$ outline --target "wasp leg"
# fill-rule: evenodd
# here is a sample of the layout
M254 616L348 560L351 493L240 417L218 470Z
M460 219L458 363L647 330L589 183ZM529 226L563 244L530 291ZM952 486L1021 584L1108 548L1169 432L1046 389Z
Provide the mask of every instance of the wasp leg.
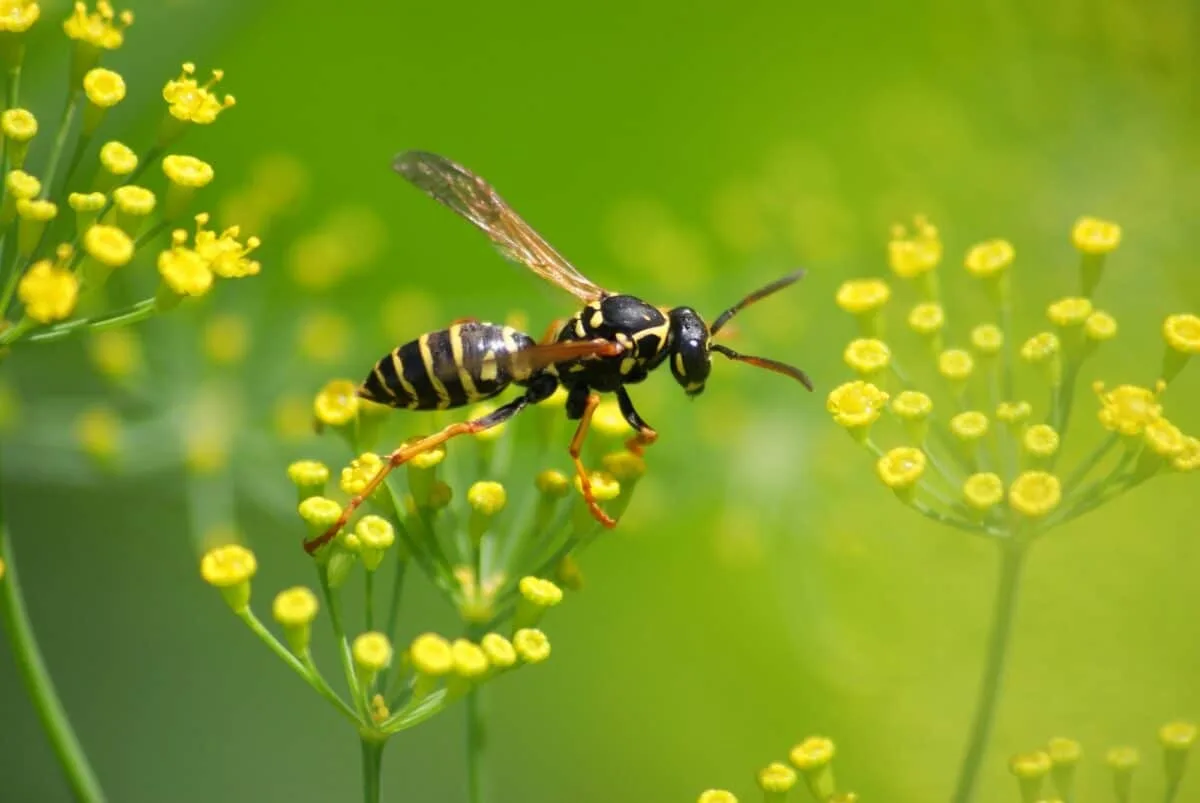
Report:
M579 417L579 422L575 434L570 443L569 452L580 480L584 499L593 517L601 524L607 528L614 528L617 522L607 515L599 506L594 497L588 473L583 464L580 457L583 443L586 437L593 414L600 401L600 395L592 391L587 396Z
M451 424L441 430L414 443L397 449L390 454L385 464L366 485L361 492L349 501L338 520L320 536L305 541L303 545L306 552L311 555L322 546L332 540L347 523L354 512L375 490L384 480L389 473L419 454L434 448L459 435L479 433L507 421L529 405L538 403L552 395L557 386L557 381L553 376L544 375L529 386L522 396L502 406L489 414L473 420Z
M634 454L640 457L644 454L645 447L652 445L658 439L658 433L640 417L633 405L632 401L624 387L619 387L616 392L620 410L627 423L637 432L636 436L626 442L626 448Z
M546 329L542 337L538 342L542 344L556 343L558 335L567 319L558 318L553 320Z

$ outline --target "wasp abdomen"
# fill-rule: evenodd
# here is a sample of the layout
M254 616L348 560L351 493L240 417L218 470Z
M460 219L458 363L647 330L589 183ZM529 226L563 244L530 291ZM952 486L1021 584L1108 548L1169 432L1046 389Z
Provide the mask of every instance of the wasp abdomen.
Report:
M533 338L510 327L482 322L472 322L454 325L444 330L428 333L395 349L377 363L359 390L359 396L389 406L415 410L448 409L488 399L500 393L512 382L527 379L525 373L514 368L513 357L517 352L534 344Z

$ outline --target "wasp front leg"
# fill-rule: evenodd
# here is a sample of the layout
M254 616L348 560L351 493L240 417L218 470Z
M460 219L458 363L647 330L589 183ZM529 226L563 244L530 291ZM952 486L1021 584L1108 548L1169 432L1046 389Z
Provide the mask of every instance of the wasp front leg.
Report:
M593 414L600 401L599 394L589 391L586 387L578 386L573 388L567 400L567 414L569 418L578 418L579 424L569 446L569 453L580 481L584 499L593 517L606 528L616 527L616 521L606 514L599 506L594 497L589 474L581 461L582 446L587 434Z
M632 401L625 388L621 387L617 389L616 393L620 410L627 423L637 432L636 436L626 442L626 447L630 452L639 457L643 456L645 448L655 443L658 437L658 433L642 419L634 407Z

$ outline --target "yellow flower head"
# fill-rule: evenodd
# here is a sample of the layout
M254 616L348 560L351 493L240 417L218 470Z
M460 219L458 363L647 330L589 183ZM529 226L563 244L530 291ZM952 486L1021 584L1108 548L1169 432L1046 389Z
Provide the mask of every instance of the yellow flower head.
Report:
M1050 321L1057 326L1065 328L1078 326L1086 322L1093 311L1093 304L1088 298L1080 297L1066 297L1050 304L1047 310L1047 315Z
M827 399L827 411L833 416L835 423L848 429L860 429L870 426L878 419L888 398L888 394L871 384L859 379L842 385L831 391Z
M375 550L385 550L393 545L395 541L395 532L391 523L386 519L377 515L367 515L360 519L355 526L355 532L363 548Z
M620 451L605 455L601 461L604 470L614 476L619 483L634 483L646 474L646 464L642 458L628 451Z
M999 476L993 473L976 473L967 478L963 486L963 497L972 508L981 511L989 510L1001 501L1004 496L1004 489L1003 482Z
M237 226L230 227L218 234L204 228L209 220L209 216L203 213L196 216L197 230L195 237L195 249L209 262L214 273L223 278L241 278L258 274L261 268L260 263L247 256L261 245L260 238L253 236L246 238L244 243L239 240L241 229Z
M1105 391L1103 383L1097 382L1094 387L1099 397L1101 405L1099 420L1105 429L1127 436L1137 436L1142 434L1147 425L1161 416L1162 408L1158 401L1158 391L1130 385L1121 385L1110 391Z
M779 762L774 762L758 772L758 782L760 787L764 792L778 795L788 792L797 782L797 772L789 766Z
M10 170L5 176L5 187L8 193L18 200L24 199L28 200L36 198L41 191L41 183L37 178L21 170Z
M71 39L89 44L99 49L112 50L119 48L124 42L124 30L133 23L133 13L127 10L117 15L108 0L98 0L95 13L88 13L85 2L75 2L73 14L65 20L63 25L66 35Z
M483 516L489 517L494 516L504 509L507 501L506 491L502 484L492 481L480 481L473 484L469 489L467 495L467 500L472 509Z
M1017 754L1010 759L1009 767L1012 774L1021 779L1032 779L1045 777L1050 772L1052 765L1049 755L1043 751L1036 751L1031 753Z
M1200 353L1200 317L1190 314L1179 314L1169 316L1165 319L1162 330L1164 338L1169 347L1184 354L1195 354Z
M92 213L99 212L104 207L107 202L107 198L104 194L99 192L83 193L73 193L68 194L68 204L72 209L78 213Z
M490 664L498 668L508 668L515 664L517 660L516 650L510 641L502 635L495 633L488 633L481 640L480 645Z
M422 674L434 677L442 676L451 672L454 666L452 645L446 639L436 633L426 633L415 638L410 647L409 653L410 659L415 669Z
M319 461L311 460L300 460L288 465L287 473L290 481L298 487L321 487L328 481L330 473L328 467Z
M22 33L30 29L40 16L40 7L38 3L27 0L3 0L0 4L0 33Z
M165 174L172 183L186 188L202 188L211 182L214 176L214 172L211 165L195 157L187 155L169 154L162 159L162 167Z
M924 302L913 307L910 311L907 320L908 326L916 333L928 336L941 331L945 323L945 316L943 308L938 302Z
M948 380L959 382L966 381L971 375L974 369L974 361L969 352L961 349L947 349L938 355L937 364L939 373Z
M0 130L7 139L16 142L28 142L35 136L38 130L38 124L35 116L27 110L22 108L12 108L0 113ZM0 21L0 30L3 30L3 23Z
M1082 747L1079 742L1073 739L1062 737L1055 737L1048 740L1046 751L1055 767L1065 767L1077 764L1082 756Z
M844 352L844 360L851 368L861 375L868 377L872 376L888 367L891 357L890 349L883 341L876 339L861 338L852 341L846 348Z
M204 555L201 561L201 574L204 581L212 586L220 588L230 587L249 581L257 571L256 558L250 550L238 544L228 544L213 548Z
M1052 474L1042 471L1025 471L1016 478L1009 489L1009 504L1017 512L1031 518L1040 518L1052 512L1061 501L1061 485L1059 479Z
M1140 762L1140 756L1135 747L1114 747L1107 751L1105 757L1105 761L1108 766L1115 771L1120 772L1131 772Z
M512 641L517 654L524 663L535 664L546 660L550 655L551 649L549 641L545 634L540 630L532 628L522 628L515 633Z
M589 474L589 481L594 499L599 502L605 502L615 500L620 494L621 486L614 476L605 471L596 471ZM578 493L582 494L582 480L577 474L573 483Z
M888 261L893 272L899 277L909 279L919 276L935 268L941 260L942 246L937 229L922 216L917 216L914 221L914 230L911 236L902 225L893 226L891 239L888 245Z
M353 496L363 492L370 481L376 476L383 466L383 460L379 455L371 452L366 452L351 460L351 464L341 470L340 487L342 491L349 495Z
M1022 346L1020 350L1020 355L1023 360L1034 365L1043 365L1060 353L1060 342L1057 336L1050 332L1042 332L1028 339Z
M1027 420L1032 413L1032 407L1027 401L1020 401L1016 402L1001 402L998 406L996 412L996 418L1008 425L1014 425L1019 424Z
M790 751L789 756L790 763L802 772L810 772L828 766L832 761L836 752L834 743L827 738L814 736L806 739Z
M844 282L837 292L836 301L841 309L854 314L862 314L875 311L883 307L890 297L890 289L884 281L877 279L863 279Z
M925 393L918 391L906 390L897 395L890 405L893 412L903 420L917 422L924 420L931 414L933 407L932 399Z
M926 455L921 449L913 447L898 447L890 450L878 459L876 467L880 479L889 487L895 490L903 490L911 488L921 479L926 467Z
M1121 228L1117 224L1089 217L1083 217L1077 221L1072 231L1072 241L1074 245L1080 252L1090 255L1099 255L1106 254L1112 251L1119 245L1121 238Z
M1158 418L1144 425L1143 436L1146 446L1158 456L1169 459L1174 458L1183 453L1187 445L1185 437L1179 429L1164 418Z
M1098 310L1089 315L1084 325L1085 336L1090 341L1098 343L1112 339L1117 334L1118 328L1115 318L1109 313Z
M124 176L133 172L138 164L138 157L129 147L118 141L108 141L100 148L99 155L102 167L108 172L116 176Z
M153 192L145 188L134 185L125 185L115 189L112 194L114 203L121 212L132 216L143 217L149 215L155 208L156 199Z
M201 296L208 292L213 282L212 272L204 259L192 249L178 245L160 253L157 263L159 273L165 283L175 293L181 296ZM186 233L177 230L174 239L177 244L181 233L186 240Z
M326 384L314 399L314 414L319 422L332 426L340 426L348 423L357 416L359 404L356 384L348 380L333 380Z
M1180 472L1188 472L1200 469L1200 438L1188 436L1184 440L1184 446L1180 453L1174 457L1171 463L1173 469Z
M968 252L965 259L965 267L971 275L981 279L991 278L999 275L1008 269L1014 261L1015 253L1013 246L1007 240L995 239L974 245Z
M1060 436L1054 428L1045 424L1038 424L1028 428L1025 432L1021 442L1026 453L1039 458L1047 458L1055 454L1059 448Z
M376 673L386 668L391 663L393 652L392 645L385 634L377 632L368 632L359 635L354 639L351 652L356 665L363 671L369 673Z
M84 233L83 246L86 253L100 263L113 268L124 266L130 262L134 253L134 244L131 238L122 230L114 226L102 224L95 224Z
M286 627L297 627L310 624L315 618L319 609L319 604L316 596L308 587L298 586L281 592L275 597L272 608L273 616L277 622Z
M525 576L520 581L518 587L523 598L534 605L543 608L548 608L556 605L562 601L563 591L552 581L532 576Z
M456 675L462 678L470 680L477 679L486 674L489 668L489 663L486 654L481 647L465 639L457 639L452 643L453 670Z
M1161 727L1158 734L1160 743L1165 750L1172 751L1189 750L1197 738L1197 727L1194 723L1186 722L1172 722Z
M566 495L569 489L569 481L565 475L555 470L547 470L539 473L535 478L535 484L540 493L555 498L560 498Z
M86 73L83 80L83 88L86 96L93 105L105 109L113 107L124 99L126 92L125 82L120 74L104 68L93 68Z
M312 496L303 500L298 507L298 512L301 518L315 531L324 531L338 521L342 514L343 510L342 506L335 501L322 496Z
M163 98L169 105L169 114L177 120L199 124L211 124L223 110L235 105L235 98L228 94L219 100L212 90L213 86L223 78L224 74L222 70L213 70L211 79L201 86L195 79L195 64L185 63L178 78L167 82L163 90Z
M697 803L738 803L737 797L732 793L726 790L720 789L710 789L702 792L697 799Z
M949 425L952 434L960 440L970 442L976 441L985 436L989 428L989 420L984 413L977 411L965 411L951 418Z
M46 223L55 218L57 214L57 206L51 201L40 199L18 199L15 206L18 216L23 220L39 223Z
M48 260L36 262L22 277L17 288L18 297L25 307L26 314L33 320L43 324L65 319L74 311L79 291L79 281L72 271L61 265L57 265Z

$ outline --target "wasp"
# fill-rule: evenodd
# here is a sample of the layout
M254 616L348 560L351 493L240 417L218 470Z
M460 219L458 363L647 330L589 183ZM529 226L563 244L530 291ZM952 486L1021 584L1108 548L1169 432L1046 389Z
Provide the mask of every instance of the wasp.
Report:
M401 345L378 361L356 393L362 398L396 408L411 410L447 410L495 397L513 384L523 389L520 396L484 416L455 424L393 451L381 469L347 505L338 523L303 545L310 554L335 537L353 513L390 472L421 453L460 435L479 433L504 422L563 387L566 391L566 417L579 422L568 450L592 516L607 528L616 524L597 504L580 453L601 393L615 393L623 417L636 433L626 447L639 456L659 435L637 412L626 387L639 383L665 362L689 398L702 394L710 374L712 353L791 377L812 391L812 382L801 369L769 359L742 354L712 340L739 311L797 281L804 271L795 271L747 295L709 323L691 307L659 308L633 295L613 293L587 279L540 236L483 179L449 159L424 151L407 151L396 158L392 167L412 184L480 229L503 255L572 294L585 306L563 323L551 326L541 342L511 327L467 318Z

